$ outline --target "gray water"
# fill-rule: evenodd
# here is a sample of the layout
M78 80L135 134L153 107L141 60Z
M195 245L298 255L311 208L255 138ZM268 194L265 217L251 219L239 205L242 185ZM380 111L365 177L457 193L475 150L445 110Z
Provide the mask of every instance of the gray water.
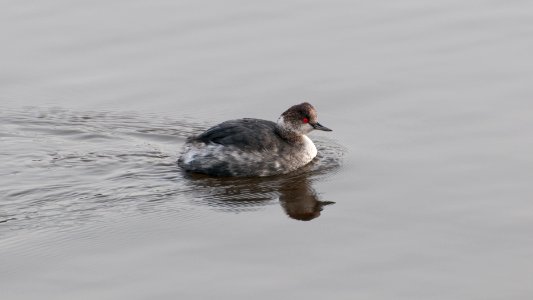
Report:
M533 296L533 184L533 59L533 4L526 1L271 1L4 1L0 5L0 294L2 299L385 299L529 299ZM315 161L293 174L268 178L231 179L185 174L175 164L185 138L228 118L253 117L274 120L288 107L305 100L317 106L320 122L335 131L311 133L320 153Z

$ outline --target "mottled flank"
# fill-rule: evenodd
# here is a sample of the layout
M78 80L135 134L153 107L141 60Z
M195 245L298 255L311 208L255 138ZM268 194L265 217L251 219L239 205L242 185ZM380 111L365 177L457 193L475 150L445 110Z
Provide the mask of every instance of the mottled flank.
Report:
M293 106L282 114L277 123L269 121L249 118L226 121L211 128L199 135L188 139L178 163L184 170L216 176L268 176L289 173L307 164L316 156L317 152L315 145L305 134L315 129L324 130L330 130L318 123L315 110L308 102Z

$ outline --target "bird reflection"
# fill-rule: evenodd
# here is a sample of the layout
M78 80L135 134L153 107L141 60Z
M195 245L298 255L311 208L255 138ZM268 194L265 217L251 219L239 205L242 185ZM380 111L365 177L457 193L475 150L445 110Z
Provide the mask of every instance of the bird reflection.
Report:
M325 205L335 204L331 201L320 201L315 190L314 190L306 177L285 181L281 186L279 190L280 193L279 198L281 205L289 217L303 221L308 221L319 217Z
M251 210L260 206L263 206L278 198L283 209L290 218L303 221L310 221L320 216L324 206L336 203L331 201L323 201L319 200L317 193L312 186L309 174L305 173L263 178L224 178L210 177L205 175L190 173L185 173L193 193L198 194L201 199L208 205L227 211L242 211Z

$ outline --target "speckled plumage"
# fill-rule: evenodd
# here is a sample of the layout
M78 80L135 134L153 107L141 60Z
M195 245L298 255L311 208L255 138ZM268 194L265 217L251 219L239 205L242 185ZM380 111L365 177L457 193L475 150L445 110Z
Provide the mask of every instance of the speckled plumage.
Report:
M184 170L216 176L268 176L289 173L307 164L316 156L317 152L315 145L305 134L315 129L331 131L318 123L315 108L306 102L292 107L282 114L277 123L265 120L248 118L228 121L219 124L194 137L188 139L178 163Z

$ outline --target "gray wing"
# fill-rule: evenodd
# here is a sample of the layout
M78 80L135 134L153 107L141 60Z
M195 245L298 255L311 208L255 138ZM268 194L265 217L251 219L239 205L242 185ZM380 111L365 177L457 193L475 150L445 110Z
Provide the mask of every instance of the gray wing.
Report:
M276 148L280 142L280 139L275 130L276 126L276 123L269 121L257 119L246 118L244 119L232 120L221 123L207 130L194 139L206 143L214 143L227 146L233 146L243 150L255 150L259 151Z

